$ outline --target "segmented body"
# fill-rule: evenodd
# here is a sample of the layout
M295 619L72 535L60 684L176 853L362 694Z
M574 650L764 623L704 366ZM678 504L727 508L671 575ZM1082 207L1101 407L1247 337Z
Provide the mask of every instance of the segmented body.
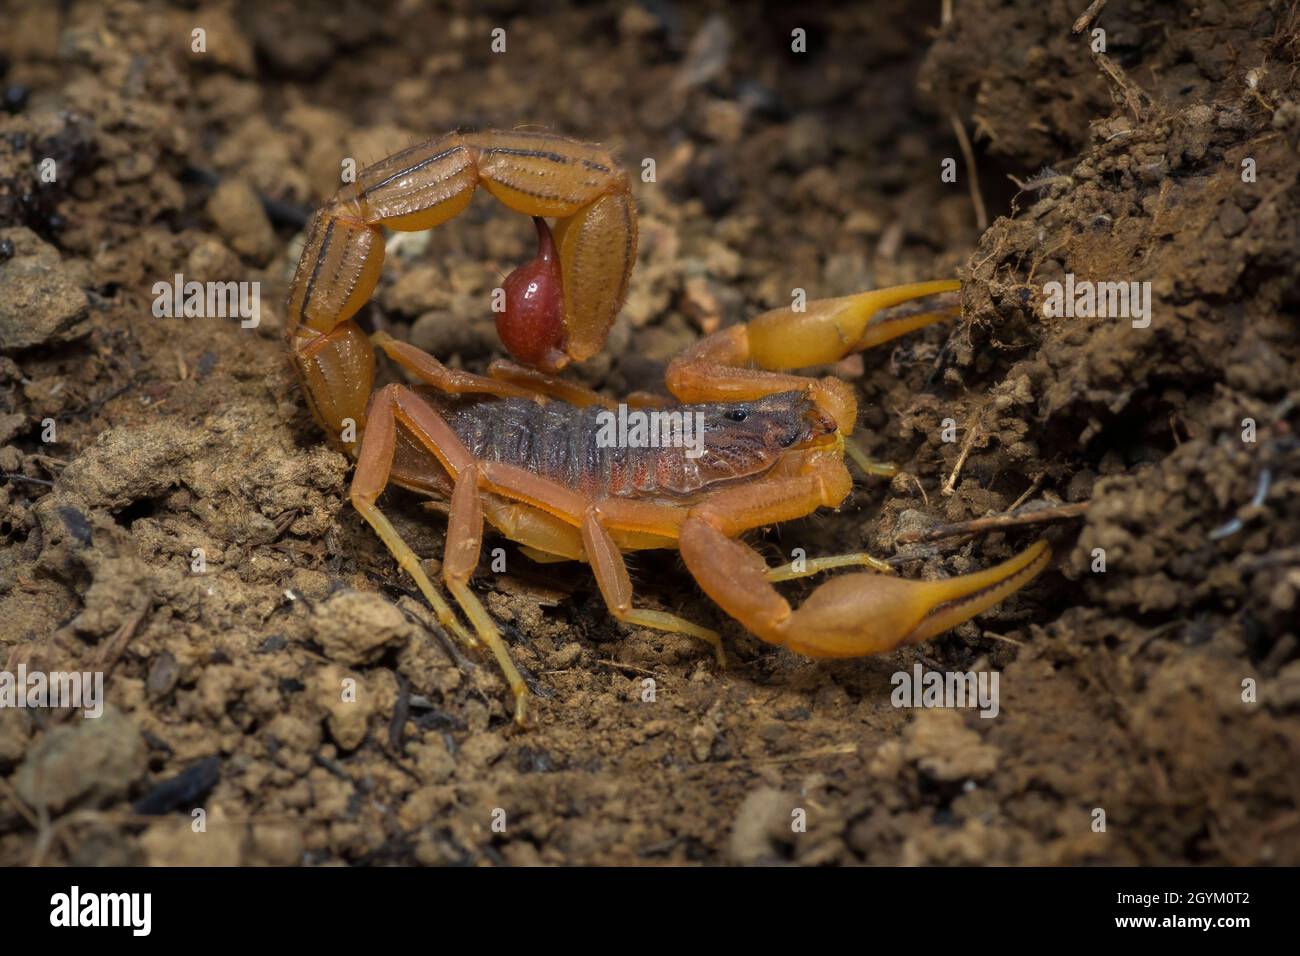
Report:
M662 493L681 495L700 491L706 483L697 460L688 459L685 447L607 447L600 443L601 417L610 413L599 407L580 408L560 401L541 405L525 399L508 399L464 405L448 415L448 422L476 459L514 464L558 482L589 497L635 497Z
M580 407L561 401L537 402L525 399L457 400L433 390L421 390L422 397L435 406L475 459L514 465L555 481L590 498L688 498L727 483L769 471L786 448L830 427L817 417L814 405L800 392L785 393L750 403L672 404L652 409L626 409L622 434L618 426L619 413L597 406ZM650 423L635 441L625 441L638 415Z

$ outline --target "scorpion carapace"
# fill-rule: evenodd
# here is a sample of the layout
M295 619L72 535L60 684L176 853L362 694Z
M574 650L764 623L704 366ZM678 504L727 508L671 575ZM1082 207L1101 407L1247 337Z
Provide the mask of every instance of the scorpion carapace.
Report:
M709 642L723 662L721 636L671 612L635 607L624 551L675 547L700 587L728 614L763 640L815 657L860 657L930 638L979 614L1022 587L1049 563L1044 541L985 571L932 582L891 577L889 565L860 552L819 557L773 569L739 537L748 531L839 506L852 489L845 454L879 474L848 442L857 418L857 399L851 386L832 375L815 380L790 371L829 363L959 313L957 280L922 282L771 311L703 338L669 363L664 382L673 399L635 395L623 405L552 373L599 350L626 293L636 249L636 213L626 177L606 150L545 132L451 134L395 155L365 170L315 216L289 293L287 330L292 359L316 417L332 440L357 460L350 499L428 600L442 625L469 645L488 644L512 689L517 722L525 721L528 693L494 621L468 584L479 559L485 521L537 560L578 560L589 564L611 615L627 624L687 634ZM512 274L500 330L507 348L522 365L497 360L485 376L449 369L428 353L380 332L368 338L351 318L373 291L383 262L383 229L429 229L463 211L479 183L511 208L538 220L539 256ZM468 631L376 502L389 482L450 499L442 579L472 627ZM617 421L630 410L647 414L681 415L678 436L692 423L691 440L643 447ZM823 582L795 609L780 595L775 583L843 567L870 568ZM417 384L389 385L372 394L376 346ZM615 421L612 447L598 437ZM542 216L557 219L554 243Z

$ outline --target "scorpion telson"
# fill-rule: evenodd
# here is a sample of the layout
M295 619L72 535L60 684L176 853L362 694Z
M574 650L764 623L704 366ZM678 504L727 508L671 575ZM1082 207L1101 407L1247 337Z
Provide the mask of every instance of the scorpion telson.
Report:
M503 284L506 308L496 316L496 328L503 345L515 359L525 364L551 372L559 371L568 363L568 357L562 350L564 335L562 281L559 262L551 232L544 219L535 216L539 247L537 257L510 274Z
M694 458L678 447L602 447L595 439L596 415L619 407L612 399L552 374L599 351L627 292L637 244L636 212L626 175L605 149L547 132L450 133L367 167L313 218L289 294L286 329L292 361L317 420L333 442L356 460L350 500L426 597L443 627L470 646L488 645L514 693L516 722L526 721L528 693L494 621L468 584L478 564L485 521L538 561L576 560L588 563L611 615L625 624L686 634L708 642L723 663L720 634L668 611L636 607L623 553L643 549L676 548L701 589L730 616L764 641L813 657L861 657L930 638L987 610L1030 581L1051 558L1043 541L988 570L937 581L906 581L890 575L888 565L860 551L774 568L739 537L748 531L841 505L853 484L843 458L858 414L854 390L833 375L813 380L790 372L826 364L959 314L957 280L922 282L774 310L705 337L668 364L665 396L633 395L625 405L652 412L700 416L703 452ZM498 316L499 337L518 363L495 361L484 376L447 368L432 355L382 333L367 337L351 318L371 296L383 267L383 229L429 229L463 212L479 185L537 223L539 254L506 280L506 312ZM471 627L465 626L377 503L389 483L450 500L442 580ZM839 575L817 587L796 609L774 587L775 583L846 566L872 569ZM375 346L417 383L373 389Z

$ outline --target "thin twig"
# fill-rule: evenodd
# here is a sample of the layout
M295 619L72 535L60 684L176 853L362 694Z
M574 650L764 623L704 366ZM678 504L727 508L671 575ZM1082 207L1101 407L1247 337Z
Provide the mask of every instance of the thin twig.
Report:
M953 110L950 114L950 121L963 156L966 167L970 192L975 214L978 231L982 233L988 229L988 217L980 189L976 162L972 146L957 112Z
M648 669L634 665L620 662L608 659L596 659L594 663L615 669L650 677L654 679L658 682L664 680L664 677ZM559 671L555 671L547 673L562 673Z
M1029 178L1031 179L1023 181L1012 174L1007 174L1007 178L1014 183L1021 192L1037 192L1057 183L1073 183L1073 177L1066 174L1060 174Z
M1013 513L1038 490L1043 478L1043 473L1036 476L1031 484L1017 499L1007 510L1008 513Z
M978 416L969 427L967 436L953 469L941 488L941 493L945 496L949 496L953 493L958 476L970 452L979 431L980 419Z
M976 165L970 142L956 110L950 112L950 121L964 158L969 179L971 196L975 211L977 226L981 233L985 232L988 226L987 214L979 187ZM954 11L953 0L943 0L941 7L941 26L945 28L951 23Z
M1075 21L1071 30L1075 34L1081 33L1088 28L1100 13L1108 0L1093 0L1088 7Z
M908 544L929 542L962 535L973 534L1012 527L1068 520L1082 516L1088 509L1090 501L1038 509L1019 514L1009 513L938 526L927 530L904 532L895 539L897 544Z
M744 757L718 761L710 761L697 765L692 769L739 765L753 766L770 765L780 765L805 760L841 756L859 755L857 743L843 743L806 751L758 759Z
M141 607L125 620L110 640L100 658L99 665L107 674L111 674L142 621L148 613L152 605L152 598L148 598L143 602Z
M1151 96L1129 79L1121 66L1104 53L1090 51L1092 59L1107 78L1120 92L1125 104L1132 112L1135 120L1142 121L1146 107L1154 104Z
M1003 635L997 634L993 632L984 632L982 636L989 639L1005 643L1018 647L1024 647L1025 643Z
M912 475L912 479L919 491L921 492L925 506L928 508L930 504L927 494L924 487L916 476Z
M31 477L17 473L0 473L0 480L11 480L24 481L49 487L53 487L54 483L52 481Z

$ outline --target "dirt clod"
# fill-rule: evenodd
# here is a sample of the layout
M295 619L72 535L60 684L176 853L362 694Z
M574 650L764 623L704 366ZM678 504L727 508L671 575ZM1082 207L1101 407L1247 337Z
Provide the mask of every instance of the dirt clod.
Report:
M147 753L145 742L133 720L114 707L106 707L101 717L54 728L32 746L14 776L14 789L28 805L57 813L74 806L97 808L121 801L144 772Z
M372 662L391 649L400 649L412 636L412 628L398 608L372 592L339 592L312 610L312 635L329 659L347 666L355 666Z
M0 243L6 243L9 254L0 259L0 287L4 292L0 299L0 350L8 351L51 343L71 341L88 333L88 301L84 292L63 266L59 251L26 228L0 229Z

